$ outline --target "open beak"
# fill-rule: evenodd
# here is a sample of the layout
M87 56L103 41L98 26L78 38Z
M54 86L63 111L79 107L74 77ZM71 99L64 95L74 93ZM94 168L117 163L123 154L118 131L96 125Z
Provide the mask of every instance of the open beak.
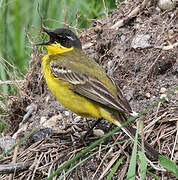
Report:
M42 27L42 30L47 33L50 37L50 41L42 43L38 43L36 44L37 46L42 45L50 45L52 43L51 40L55 35L54 34L52 31L50 31L44 27Z

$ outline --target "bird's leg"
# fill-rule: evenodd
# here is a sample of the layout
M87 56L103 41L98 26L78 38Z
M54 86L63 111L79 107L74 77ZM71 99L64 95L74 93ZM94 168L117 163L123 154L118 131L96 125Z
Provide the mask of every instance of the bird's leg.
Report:
M85 136L80 137L80 141L84 141L86 137L90 135L92 130L93 130L93 129L102 119L101 117L100 119L96 119L98 120L91 126L93 127L90 127L88 131L83 135Z

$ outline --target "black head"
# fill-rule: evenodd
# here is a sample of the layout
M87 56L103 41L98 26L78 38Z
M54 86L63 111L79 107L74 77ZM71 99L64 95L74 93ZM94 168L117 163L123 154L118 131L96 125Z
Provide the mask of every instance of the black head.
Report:
M57 43L59 43L63 46L67 48L72 48L70 47L78 48L82 49L81 41L78 38L71 30L64 28L60 28L56 29L53 31L51 31L43 27L42 28L44 31L45 32L50 36L50 40L48 42L44 43L36 44L39 45L49 45Z

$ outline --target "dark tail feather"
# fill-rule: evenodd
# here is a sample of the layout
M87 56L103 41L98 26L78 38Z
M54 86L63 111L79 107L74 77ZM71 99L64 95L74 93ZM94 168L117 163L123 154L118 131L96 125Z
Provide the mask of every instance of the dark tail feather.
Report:
M145 141L144 142L144 147L146 154L147 155L149 159L156 160L158 160L158 156L161 154L152 147L151 146L150 144ZM135 129L129 125L127 126L126 126L123 128L122 129L126 132L127 132L126 134L133 139L135 138L136 133L136 129ZM127 119L125 115L120 113L116 113L118 114L114 116L116 116L115 119L116 119L120 122L123 123L127 121ZM141 137L142 136L138 135L138 143L141 148L141 146L142 142Z
M156 151L150 144L149 146L149 142L148 144L144 139L144 147L146 154L148 157L149 158L154 160L158 160L158 156L160 155L158 151ZM136 130L130 126L124 127L126 130L126 132L127 130L134 139L136 132ZM141 141L141 137L139 134L138 139L138 143L141 148L141 143L142 145Z

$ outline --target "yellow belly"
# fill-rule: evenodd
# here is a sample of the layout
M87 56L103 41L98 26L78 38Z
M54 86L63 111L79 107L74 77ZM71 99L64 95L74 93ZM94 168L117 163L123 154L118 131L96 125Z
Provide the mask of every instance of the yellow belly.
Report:
M59 102L65 107L69 109L73 112L83 117L102 118L103 118L115 124L116 125L118 125L118 122L114 122L116 121L112 118L112 112L116 111L114 110L110 110L106 108L103 108L95 102L77 94L70 90L68 83L64 82L62 82L56 78L52 78L52 79L45 77L46 79L47 84L51 91L56 97Z
M101 118L100 109L99 105L95 102L77 94L70 89L70 87L69 83L62 81L52 75L48 66L45 66L45 64L43 61L43 66L44 76L47 84L52 93L56 96L57 100L65 107L69 109L75 113L81 116L86 117Z

